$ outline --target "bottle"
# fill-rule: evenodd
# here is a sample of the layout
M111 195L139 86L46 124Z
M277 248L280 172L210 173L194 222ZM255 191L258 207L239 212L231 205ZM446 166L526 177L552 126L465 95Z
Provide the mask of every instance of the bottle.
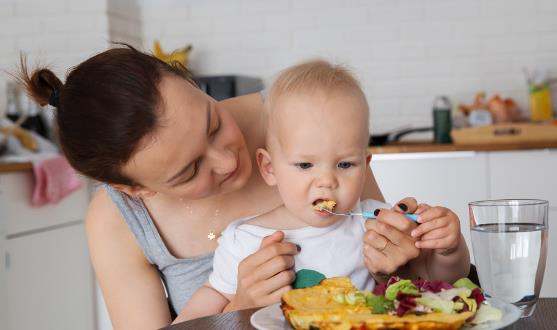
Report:
M446 96L438 96L434 101L433 106L434 142L438 144L447 144L452 142L450 134L452 127L452 119L451 114L452 106L449 100Z
M42 107L34 102L30 102L29 105L28 116L25 121L21 125L21 127L34 132L47 139L48 139L48 133L46 125L43 118L41 114L42 111Z

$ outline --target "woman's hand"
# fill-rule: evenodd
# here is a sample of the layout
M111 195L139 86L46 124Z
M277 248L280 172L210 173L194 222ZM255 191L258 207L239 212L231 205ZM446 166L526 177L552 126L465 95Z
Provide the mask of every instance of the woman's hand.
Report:
M412 221L406 218L402 213L413 213L417 208L417 201L413 198L405 198L398 203L392 210L382 209L376 212L377 218L368 220L365 224L367 231L364 237L364 261L368 269L376 280L380 282L385 281L402 266L406 265L409 261L419 256L420 251L415 244L416 239L409 235L417 225Z
M265 306L279 302L283 293L292 289L291 284L295 278L295 273L293 269L294 263L294 255L299 252L299 247L295 244L283 241L284 237L284 233L278 231L264 238L258 251L244 259L239 265L237 281L238 285L236 293L229 305L225 309L225 311L237 310L249 308Z

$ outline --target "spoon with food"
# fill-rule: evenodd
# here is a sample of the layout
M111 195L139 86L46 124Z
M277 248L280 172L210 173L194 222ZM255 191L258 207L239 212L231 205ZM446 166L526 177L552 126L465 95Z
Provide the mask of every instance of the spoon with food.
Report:
M315 204L314 207L315 210L322 211L326 212L330 214L337 215L349 216L353 215L357 216L361 216L367 219L375 219L376 215L371 212L365 212L357 213L359 212L339 213L333 211L335 206L336 206L336 202L329 200L322 200ZM415 214L404 214L405 217L412 221L416 222L418 216Z

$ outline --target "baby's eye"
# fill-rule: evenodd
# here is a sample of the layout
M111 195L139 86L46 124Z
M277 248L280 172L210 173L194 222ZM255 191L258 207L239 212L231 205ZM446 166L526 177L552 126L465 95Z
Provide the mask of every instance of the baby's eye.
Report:
M343 169L347 169L353 166L354 165L350 162L339 162L337 166L339 168Z
M309 169L314 166L312 165L314 164L307 162L303 162L299 163L296 163L295 166L299 168L304 170Z

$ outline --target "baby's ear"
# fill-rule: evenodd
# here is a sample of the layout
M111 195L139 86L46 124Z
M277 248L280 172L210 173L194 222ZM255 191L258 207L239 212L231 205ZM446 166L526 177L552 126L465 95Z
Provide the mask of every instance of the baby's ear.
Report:
M367 153L366 156L366 163L369 167L372 157L371 153Z
M268 185L272 186L276 185L276 179L274 174L274 170L271 161L271 157L267 150L259 147L256 151L256 158L258 166L259 171L261 175L264 180Z

